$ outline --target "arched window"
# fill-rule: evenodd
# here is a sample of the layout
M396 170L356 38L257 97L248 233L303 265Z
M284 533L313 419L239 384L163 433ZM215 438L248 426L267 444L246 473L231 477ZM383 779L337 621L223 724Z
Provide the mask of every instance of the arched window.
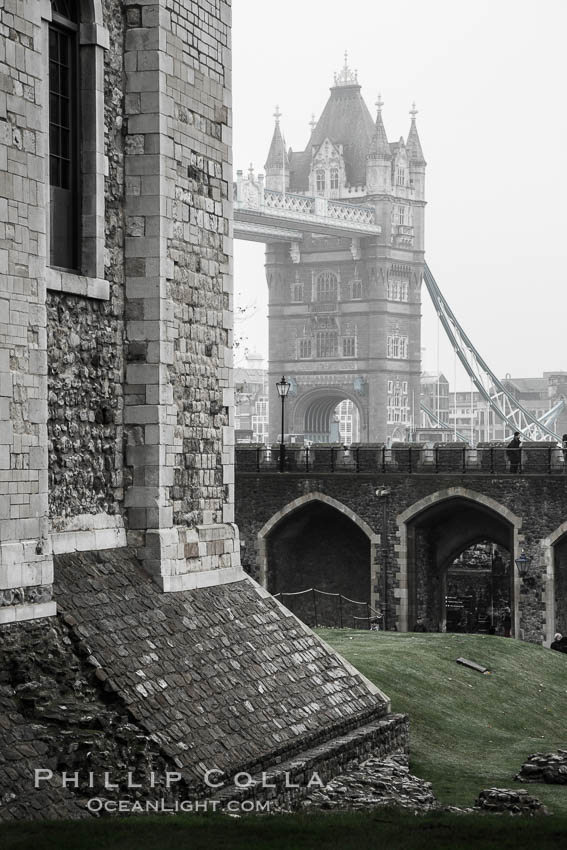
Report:
M335 301L337 298L337 291L338 285L337 276L331 272L326 271L319 274L316 281L317 289L317 301Z
M330 169L330 189L339 189L339 170L335 168Z
M325 176L325 172L322 170L316 170L316 187L317 191L324 191L326 183Z
M52 0L52 19L49 29L49 171L50 193L50 265L76 271L79 267L80 176L79 170L80 154L79 99L79 24L77 12L77 4L68 0Z

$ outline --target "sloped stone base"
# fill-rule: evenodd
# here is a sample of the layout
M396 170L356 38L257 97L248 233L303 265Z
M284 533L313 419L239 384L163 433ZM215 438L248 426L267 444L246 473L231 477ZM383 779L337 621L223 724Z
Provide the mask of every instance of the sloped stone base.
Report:
M389 715L389 699L269 595L248 579L221 586L162 594L128 549L59 555L54 558L58 617L0 627L0 695L3 711L0 720L0 787L11 789L0 801L0 819L87 816L86 801L93 797L134 800L206 798L219 791L219 783L230 787L239 772L282 774L284 764L293 762L292 775L301 779L318 763L326 780L377 748L382 756L407 745L407 718ZM35 769L53 772L51 778L34 790ZM111 774L106 782L117 787L105 788L104 772ZM176 774L169 789L167 776Z

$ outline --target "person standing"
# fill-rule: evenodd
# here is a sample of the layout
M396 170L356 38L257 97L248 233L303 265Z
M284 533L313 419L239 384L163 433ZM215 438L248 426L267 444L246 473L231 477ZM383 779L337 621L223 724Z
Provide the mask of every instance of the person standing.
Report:
M563 471L567 473L567 434L563 434L565 435L562 435L562 449L563 453L564 467Z
M510 473L518 473L520 467L521 451L521 437L520 432L516 431L511 441L508 443L506 453L510 466Z

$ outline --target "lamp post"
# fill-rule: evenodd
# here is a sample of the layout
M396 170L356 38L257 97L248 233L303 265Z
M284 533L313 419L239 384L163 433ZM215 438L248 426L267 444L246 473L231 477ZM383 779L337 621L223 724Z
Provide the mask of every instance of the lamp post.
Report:
M521 580L527 584L533 583L533 578L530 574L530 567L532 562L532 558L526 555L523 549L521 555L515 559L515 563L518 569L518 572Z
M281 439L280 444L279 467L280 472L284 472L285 456L285 446L284 442L285 428L285 416L284 412L285 408L285 401L290 388L290 384L283 375L281 381L276 382L276 387L282 403L281 412Z

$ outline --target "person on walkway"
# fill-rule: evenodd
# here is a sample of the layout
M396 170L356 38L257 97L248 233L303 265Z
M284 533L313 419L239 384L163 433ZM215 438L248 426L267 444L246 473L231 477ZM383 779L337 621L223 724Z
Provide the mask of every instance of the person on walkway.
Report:
M563 434L565 435L562 435L562 449L563 453L564 467L563 471L567 473L567 434Z
M520 467L521 453L521 437L520 432L516 431L514 434L513 439L508 443L506 453L510 466L510 473L518 473Z
M506 606L504 609L503 619L502 623L505 637L511 637L511 624L512 626L511 610L509 606Z

